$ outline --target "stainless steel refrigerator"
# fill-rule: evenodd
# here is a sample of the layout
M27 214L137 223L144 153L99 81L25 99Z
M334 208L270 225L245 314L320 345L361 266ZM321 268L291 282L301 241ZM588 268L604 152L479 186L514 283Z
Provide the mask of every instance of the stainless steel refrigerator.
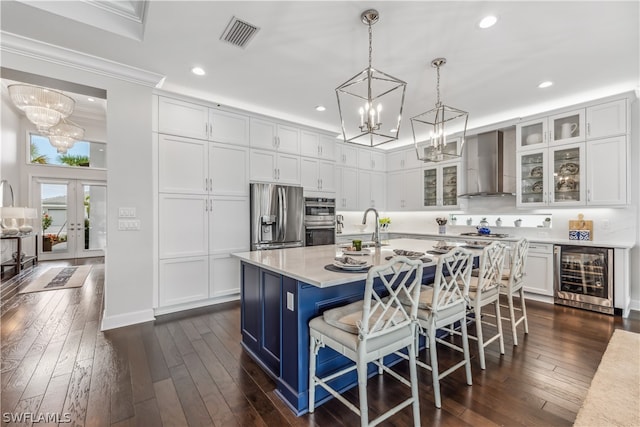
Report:
M304 246L304 207L303 188L299 187L273 184L251 183L250 188L251 250L273 249Z

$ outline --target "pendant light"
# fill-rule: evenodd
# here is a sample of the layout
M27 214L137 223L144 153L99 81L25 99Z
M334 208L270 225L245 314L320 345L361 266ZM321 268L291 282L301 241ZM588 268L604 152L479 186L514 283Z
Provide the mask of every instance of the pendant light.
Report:
M437 101L434 108L410 119L413 133L414 142L418 159L427 162L437 162L461 158L468 119L468 113L453 107L443 104L440 99L440 69L446 62L446 58L436 58L431 63L432 67L436 68L437 74ZM447 138L455 133L461 136L459 148L456 144L448 144Z
M62 119L58 124L50 128L46 134L50 142L50 144L56 148L58 153L63 154L67 153L68 149L72 148L76 141L81 140L84 136L84 129L69 120Z
M368 26L369 43L368 60L368 67L335 89L336 92L343 138L345 142L371 146L375 146L398 139L402 115L406 86L405 82L372 67L372 25L378 22L380 13L372 8L361 13L361 21Z

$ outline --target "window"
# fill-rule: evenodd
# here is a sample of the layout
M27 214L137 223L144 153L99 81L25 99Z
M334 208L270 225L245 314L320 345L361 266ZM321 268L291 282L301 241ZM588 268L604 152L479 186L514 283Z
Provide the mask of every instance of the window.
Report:
M44 136L36 134L30 134L30 151L29 164L53 165L67 167L106 168L106 144L86 141L77 141L66 153L62 154L57 152L56 148L51 145L48 138Z

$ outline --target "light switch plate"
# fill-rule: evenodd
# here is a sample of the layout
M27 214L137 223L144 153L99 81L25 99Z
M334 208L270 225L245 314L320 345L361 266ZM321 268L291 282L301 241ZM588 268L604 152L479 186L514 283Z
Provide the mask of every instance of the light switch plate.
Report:
M139 219L119 219L118 224L118 229L121 231L135 231L140 230L141 223Z
M135 218L136 216L136 208L128 207L120 207L118 212L118 216L121 218Z

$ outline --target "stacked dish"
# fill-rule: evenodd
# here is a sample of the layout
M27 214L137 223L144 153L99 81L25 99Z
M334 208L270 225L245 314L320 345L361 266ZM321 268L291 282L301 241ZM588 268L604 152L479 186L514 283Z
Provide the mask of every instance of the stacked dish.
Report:
M344 256L342 257L338 257L334 259L333 265L338 268L345 270L357 271L366 269L372 265L369 261L365 260L356 259L349 256Z

